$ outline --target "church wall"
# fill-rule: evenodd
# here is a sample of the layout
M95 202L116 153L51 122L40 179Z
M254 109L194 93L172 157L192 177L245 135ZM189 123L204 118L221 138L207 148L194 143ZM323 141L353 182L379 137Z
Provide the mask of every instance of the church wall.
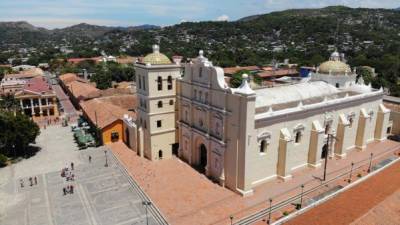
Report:
M291 137L294 140L296 136L296 131L301 129L302 133L301 141L298 143L292 142L291 148L288 148L289 152L286 161L291 171L304 166L307 166L311 131L313 121L318 121L325 130L325 121L331 121L331 131L337 132L340 113L346 116L353 116L353 123L350 127L346 125L345 138L343 148L345 153L354 148L357 134L358 121L360 114L360 109L365 108L368 112L372 110L374 115L371 119L367 121L366 132L366 141L370 142L373 141L376 122L376 117L381 100L375 100L370 102L352 102L351 105L344 108L338 107L334 110L328 111L326 115L323 111L317 112L310 114L299 112L293 115L288 115L283 121L265 126L257 126L257 136L259 137L266 133L269 134L267 149L264 153L260 153L260 138L253 141L257 142L256 148L250 150L252 159L251 164L255 166L250 177L254 186L276 176L277 172L279 141L280 133L282 128L286 128L290 131ZM333 154L335 144L332 145L331 152ZM317 155L319 161L321 158L321 154Z

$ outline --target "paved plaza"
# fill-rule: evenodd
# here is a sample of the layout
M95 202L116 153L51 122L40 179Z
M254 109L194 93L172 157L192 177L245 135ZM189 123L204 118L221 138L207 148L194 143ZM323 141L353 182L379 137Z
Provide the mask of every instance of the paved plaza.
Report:
M130 178L124 173L119 163L112 157L111 152L107 153L107 161L108 167L105 167L105 158L104 147L79 151L73 141L72 134L69 127L58 127L49 127L42 132L36 143L43 148L33 157L8 167L0 169L0 225L119 225L146 224L146 214L140 194L137 189L133 187ZM74 161L74 169L75 181L67 181L61 177L61 169L67 166ZM74 193L63 196L63 187L74 185ZM37 176L38 185L30 186L28 179L31 176ZM149 210L148 224L157 224ZM24 188L20 187L20 179L24 179ZM89 154L92 158L91 164L88 161Z

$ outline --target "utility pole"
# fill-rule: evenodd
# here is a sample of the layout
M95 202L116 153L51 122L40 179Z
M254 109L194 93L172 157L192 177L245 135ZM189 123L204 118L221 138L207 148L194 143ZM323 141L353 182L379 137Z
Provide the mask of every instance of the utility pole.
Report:
M269 201L269 213L268 217L267 224L270 224L271 223L271 219L272 207L272 198L270 198Z

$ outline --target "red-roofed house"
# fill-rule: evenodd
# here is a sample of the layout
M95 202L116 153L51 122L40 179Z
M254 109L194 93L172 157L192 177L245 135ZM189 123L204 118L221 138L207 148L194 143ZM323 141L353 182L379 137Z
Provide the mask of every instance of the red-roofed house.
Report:
M33 117L54 116L58 116L59 114L56 95L54 91L48 81L45 77L36 77L31 79L26 82L21 90L15 93L15 98L19 100L22 109L25 114Z

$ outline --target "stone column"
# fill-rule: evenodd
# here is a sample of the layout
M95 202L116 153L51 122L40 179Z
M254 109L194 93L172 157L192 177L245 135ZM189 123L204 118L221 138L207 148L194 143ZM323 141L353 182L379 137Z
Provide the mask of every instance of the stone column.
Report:
M337 131L335 146L334 152L336 157L343 158L346 156L346 152L345 151L344 146L346 135L346 131L348 127L350 124L345 115L344 114L340 114L339 119Z
M40 117L44 116L43 115L42 105L41 102L41 98L38 98L39 106L40 113Z
M385 140L387 136L386 131L387 128L389 123L390 110L386 108L383 104L380 104L379 107L377 115L376 125L375 129L374 138L376 140L381 141Z
M357 131L355 145L356 143L356 148L360 150L364 150L366 147L366 132L365 132L367 120L368 119L371 117L369 116L364 108L362 108L360 112L360 114Z
M287 128L283 128L280 132L279 146L278 151L278 163L277 172L278 178L284 180L284 181L290 179L292 176L288 173L290 173L290 169L288 161L288 153L292 147L293 143L293 139L292 139L289 131Z
M31 97L30 100L31 106L30 104L31 110L31 115L34 116L35 115L34 106L33 100Z
M219 184L223 187L225 187L225 162L224 158L225 150L224 153L222 155L221 160L222 158L221 162L222 160L221 165L221 170L219 178Z
M310 138L310 143L308 157L308 166L315 168L319 167L321 165L320 161L321 157L322 148L324 144L324 130L319 122L320 121L315 120L312 124L312 128Z
M53 98L53 102L52 105L53 103L54 116L58 117L59 115L58 107L57 103L56 99L57 100L54 96Z

